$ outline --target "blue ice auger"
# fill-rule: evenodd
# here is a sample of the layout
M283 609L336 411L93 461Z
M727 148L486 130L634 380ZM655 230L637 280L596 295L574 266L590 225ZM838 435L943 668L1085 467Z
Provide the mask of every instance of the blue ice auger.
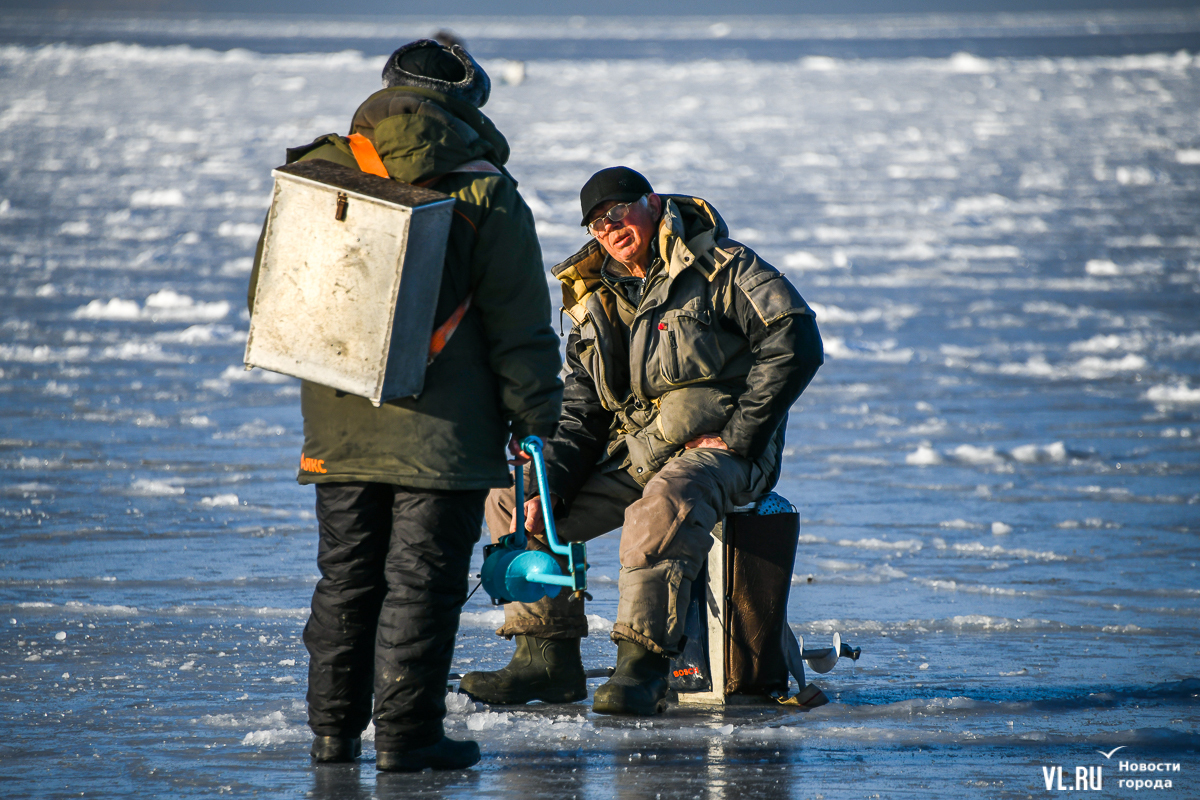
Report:
M568 574L564 574L556 559L544 551L526 550L527 540L524 524L524 478L522 465L515 466L515 501L516 533L506 535L496 543L484 547L484 562L481 574L483 588L491 596L494 606L511 602L533 603L545 596L557 595L563 586L582 597L586 590L586 549L583 543L561 543L557 537L543 453L543 443L537 436L530 436L520 441L520 449L532 457L545 524L546 538L552 551L568 557Z

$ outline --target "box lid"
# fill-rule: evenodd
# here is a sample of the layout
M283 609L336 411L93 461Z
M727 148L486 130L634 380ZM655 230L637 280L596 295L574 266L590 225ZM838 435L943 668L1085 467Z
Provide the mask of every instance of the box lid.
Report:
M377 176L321 159L314 159L277 167L273 172L279 174L327 185L333 188L365 196L404 207L412 208L453 199L450 195L398 181Z

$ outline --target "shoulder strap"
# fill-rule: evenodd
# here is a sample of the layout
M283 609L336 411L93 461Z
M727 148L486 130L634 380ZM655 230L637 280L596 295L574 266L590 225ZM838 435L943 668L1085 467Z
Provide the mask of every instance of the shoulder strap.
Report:
M473 296L472 290L447 320L435 330L431 339L428 360L430 365L448 342L470 307ZM478 173L503 175L504 172L488 160L480 158L463 163L448 172L422 182L418 185L430 188L447 175L459 173ZM456 209L457 213L476 231L475 224L464 214Z
M432 363L448 343L471 305L473 293L469 293L466 297L449 317L439 326L435 329L431 337L427 360L427 366Z
M391 178L371 141L361 134L351 134L347 137L352 152L361 171L385 178Z
M466 297L449 317L432 332L427 357L427 365L431 364L446 346L464 317L471 304L473 293L468 293ZM371 140L360 134L351 134L347 137L352 152L359 167L364 172L391 179ZM481 159L460 166L452 172L500 172L490 163ZM487 169L477 166L481 162L491 169ZM431 182L421 182L425 185Z

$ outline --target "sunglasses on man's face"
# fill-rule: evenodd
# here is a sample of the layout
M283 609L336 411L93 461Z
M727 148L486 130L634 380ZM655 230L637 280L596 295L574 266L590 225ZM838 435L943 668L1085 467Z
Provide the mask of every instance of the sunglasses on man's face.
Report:
M646 199L646 195L637 200L615 205L603 214L587 224L588 231L594 236L598 236L609 221L614 224L621 222L628 214L632 207L641 203Z

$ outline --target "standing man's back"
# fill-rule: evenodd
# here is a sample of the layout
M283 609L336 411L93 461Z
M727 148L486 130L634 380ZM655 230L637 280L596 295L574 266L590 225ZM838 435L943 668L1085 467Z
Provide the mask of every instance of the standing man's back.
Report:
M532 216L503 165L509 154L507 142L479 109L487 100L491 82L466 51L423 39L398 49L384 66L384 89L369 97L355 113L350 132L367 137L391 178L431 187L457 198L434 322L451 337L429 365L422 395L374 406L367 400L306 381L301 394L305 439L298 481L316 485L320 575L304 637L310 656L308 703L316 761L348 761L358 755L360 734L374 717L378 769L403 771L466 767L479 760L478 746L443 737L444 693L472 553L481 531L486 490L510 483L503 455L505 440L552 435L559 415L562 391L558 339L550 325L550 302ZM324 159L355 168L359 164L347 138L330 134L288 153L288 161ZM258 267L249 289L252 306Z

